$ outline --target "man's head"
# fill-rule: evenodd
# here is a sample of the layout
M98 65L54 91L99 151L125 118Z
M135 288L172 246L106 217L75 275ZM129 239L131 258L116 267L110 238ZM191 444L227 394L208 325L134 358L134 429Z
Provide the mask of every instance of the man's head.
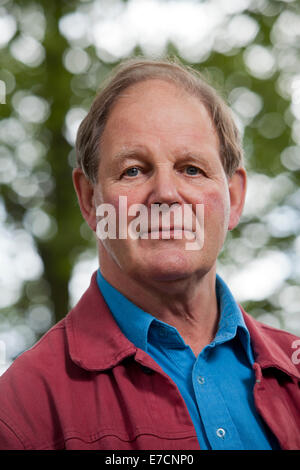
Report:
M191 72L176 64L143 61L124 64L94 102L88 115L80 126L77 142L78 168L74 172L74 182L83 215L94 232L97 224L96 207L109 203L119 212L120 196L126 196L128 206L140 204L149 209L154 205L166 204L173 207L191 206L195 222L197 205L204 205L204 244L196 253L185 249L186 240L164 239L108 239L99 243L101 269L108 279L127 276L146 283L166 282L204 275L213 268L228 231L237 224L243 207L245 192L245 173L242 167L242 155L237 131L228 109L212 88ZM128 216L128 223L134 218Z
M217 94L215 89L206 82L199 72L187 66L182 66L179 62L164 60L164 61L129 59L118 66L104 84L100 92L93 102L89 112L79 127L76 143L77 166L82 169L89 180L94 183L96 182L101 152L101 138L110 112L120 96L131 86L140 82L151 79L161 79L177 85L181 89L192 95L204 104L217 132L220 144L220 157L225 171L228 176L232 176L236 169L243 164L243 152L237 129L229 109L221 97Z

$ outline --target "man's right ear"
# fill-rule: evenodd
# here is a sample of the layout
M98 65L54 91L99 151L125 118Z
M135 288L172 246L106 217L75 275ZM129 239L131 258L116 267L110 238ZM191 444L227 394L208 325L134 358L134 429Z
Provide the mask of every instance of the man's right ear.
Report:
M73 182L78 199L82 215L92 230L96 232L96 210L94 202L94 186L87 178L83 172L80 168L75 168L72 175L73 179Z

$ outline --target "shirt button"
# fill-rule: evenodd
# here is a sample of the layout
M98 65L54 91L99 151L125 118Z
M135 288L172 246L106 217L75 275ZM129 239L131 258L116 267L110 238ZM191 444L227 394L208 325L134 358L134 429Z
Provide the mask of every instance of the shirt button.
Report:
M202 385L203 383L204 385L205 381L204 377L200 376L198 376L197 379L198 383Z
M224 439L226 432L223 428L218 428L216 432L216 434L219 438Z

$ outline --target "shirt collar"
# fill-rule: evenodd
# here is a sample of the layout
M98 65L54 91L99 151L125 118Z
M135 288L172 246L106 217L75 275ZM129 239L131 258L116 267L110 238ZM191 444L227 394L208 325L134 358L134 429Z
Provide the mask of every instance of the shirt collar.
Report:
M139 348L147 352L148 337L148 333L150 325L154 319L152 315L144 311L132 302L116 289L104 278L99 269L97 270L97 281L99 288L117 323L124 334L129 340Z
M216 277L216 293L219 305L220 317L219 325L217 333L213 343L218 344L232 340L237 334L243 346L251 364L254 362L253 352L252 352L250 336L248 329L244 320L243 315L239 306L236 302L229 288L222 278L218 274Z
M162 322L143 310L133 303L105 280L105 279L98 268L97 275L97 282L101 292L117 323L124 334L135 346L147 352L149 337L149 332L155 330L161 331L160 341L168 343L169 347L176 344L183 347L185 346L184 342L175 328ZM215 339L209 346L212 347L230 340L238 335L251 363L254 363L250 341L250 336L239 307L235 301L226 283L217 274L216 279L216 293L220 309L220 318L218 330ZM168 336L163 335L164 329L168 329ZM154 336L159 336L159 333Z
M66 332L68 352L72 361L85 370L94 371L106 370L116 366L126 358L133 357L138 362L155 370L157 366L150 356L127 339L115 321L98 287L95 270L90 285L77 304L55 328L65 328ZM287 374L295 380L300 380L300 365L292 361L293 345L300 338L288 333L262 324L249 315L240 307L251 338L256 364L252 367L274 370L279 369Z

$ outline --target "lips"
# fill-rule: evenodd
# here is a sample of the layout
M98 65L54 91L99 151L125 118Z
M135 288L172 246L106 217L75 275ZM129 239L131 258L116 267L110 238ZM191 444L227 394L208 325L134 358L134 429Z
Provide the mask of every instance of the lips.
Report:
M131 238L135 239L147 239L160 240L158 239L168 240L172 239L177 240L181 239L192 240L197 238L197 233L199 229L199 224L197 219L198 211L198 207L196 207L196 215L193 211L191 205L186 204L175 212L171 212L165 211L161 213L156 211L151 212L151 218L147 209L143 207L134 210L130 215L134 215L138 212L138 216L131 220L128 226L128 233Z
M190 239L195 238L195 234L189 229L185 228L181 226L175 226L171 225L169 226L165 226L153 227L145 231L140 232L140 238L149 239L181 239L186 238Z

